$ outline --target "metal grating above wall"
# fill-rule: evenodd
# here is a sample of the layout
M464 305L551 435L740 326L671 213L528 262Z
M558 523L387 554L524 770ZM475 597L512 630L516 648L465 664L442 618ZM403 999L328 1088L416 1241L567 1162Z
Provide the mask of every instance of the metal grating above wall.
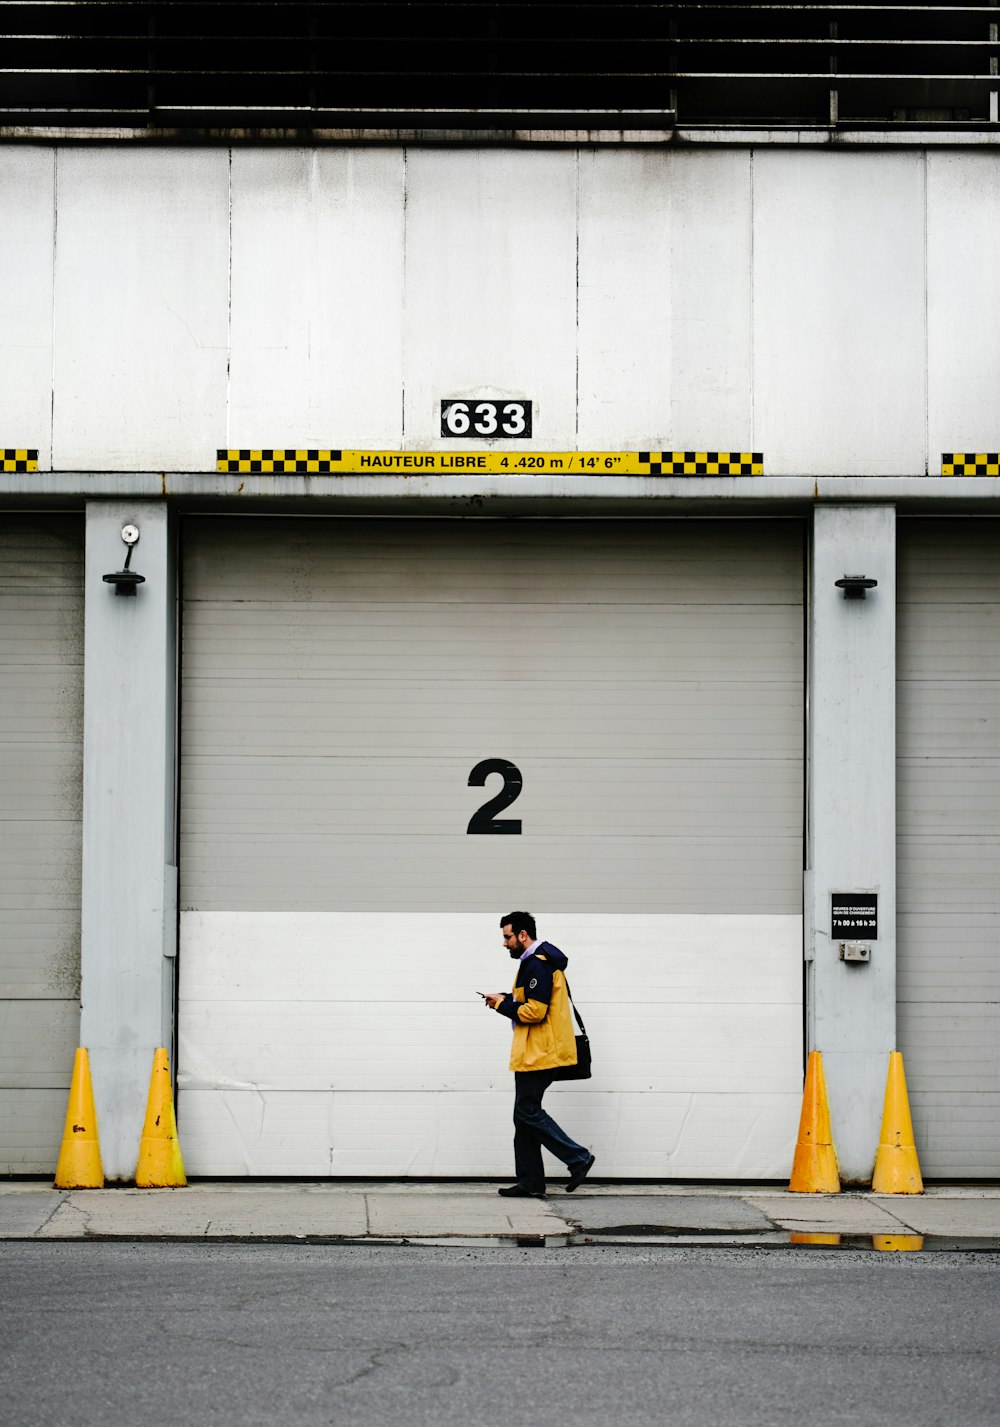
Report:
M214 131L421 128L475 129L548 128L644 129L683 126L840 125L965 126L997 122L999 4L664 4L510 0L506 3L301 0L0 0L0 126Z

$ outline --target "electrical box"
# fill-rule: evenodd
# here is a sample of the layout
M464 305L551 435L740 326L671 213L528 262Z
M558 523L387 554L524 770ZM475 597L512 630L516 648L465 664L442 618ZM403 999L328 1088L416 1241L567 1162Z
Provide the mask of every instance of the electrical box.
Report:
M839 959L846 962L857 963L870 963L871 951L871 945L867 943L849 942L839 942Z

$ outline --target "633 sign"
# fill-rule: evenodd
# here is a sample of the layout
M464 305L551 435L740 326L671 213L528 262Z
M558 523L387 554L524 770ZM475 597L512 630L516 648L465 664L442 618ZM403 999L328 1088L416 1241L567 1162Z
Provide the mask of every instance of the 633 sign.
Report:
M507 401L485 400L478 401L462 400L443 400L441 404L441 437L451 438L475 436L497 439L528 438L532 437L532 402L528 400Z

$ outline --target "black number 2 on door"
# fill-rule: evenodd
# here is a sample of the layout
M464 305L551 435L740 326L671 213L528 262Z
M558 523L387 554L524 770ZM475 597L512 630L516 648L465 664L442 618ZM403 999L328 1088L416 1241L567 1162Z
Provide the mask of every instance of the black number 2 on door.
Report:
M468 786L484 787L489 776L497 774L503 778L503 786L499 792L476 811L470 820L467 829L467 834L522 834L522 824L520 819L501 819L494 815L511 805L521 792L523 781L521 772L511 761L500 758L488 758L479 762L469 774Z

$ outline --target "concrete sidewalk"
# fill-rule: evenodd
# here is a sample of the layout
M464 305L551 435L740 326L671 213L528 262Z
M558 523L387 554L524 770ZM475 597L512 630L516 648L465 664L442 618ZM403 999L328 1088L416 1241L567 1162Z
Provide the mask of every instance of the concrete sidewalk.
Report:
M494 1184L396 1182L358 1183L277 1182L266 1184L200 1182L181 1190L116 1189L61 1192L42 1182L0 1182L0 1240L207 1240L387 1243L517 1243L555 1247L585 1243L742 1244L785 1247L802 1235L839 1236L845 1241L925 1237L924 1247L967 1247L1000 1251L1000 1187L933 1187L921 1196L890 1196L853 1192L830 1195L801 1195L770 1187L588 1184L571 1197L556 1188L545 1201L501 1199Z

